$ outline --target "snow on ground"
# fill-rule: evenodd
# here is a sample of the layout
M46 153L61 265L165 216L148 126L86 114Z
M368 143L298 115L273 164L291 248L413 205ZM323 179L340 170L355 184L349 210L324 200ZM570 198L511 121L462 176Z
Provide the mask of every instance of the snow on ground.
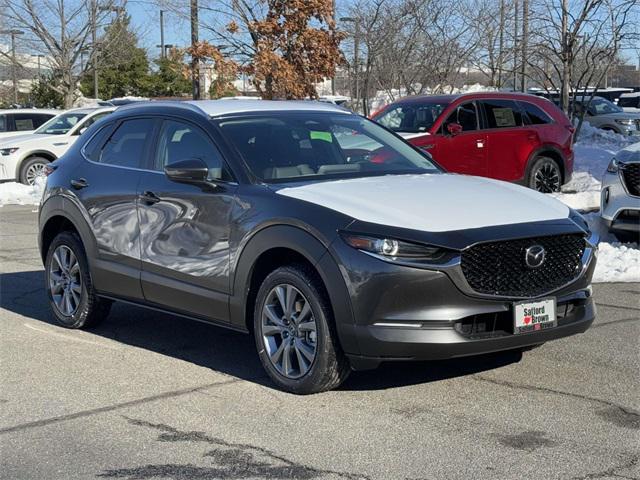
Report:
M37 184L33 186L28 186L20 183L12 182L0 183L0 207L10 204L27 205L38 205L42 196L44 188L45 181L43 178L41 181L37 181Z

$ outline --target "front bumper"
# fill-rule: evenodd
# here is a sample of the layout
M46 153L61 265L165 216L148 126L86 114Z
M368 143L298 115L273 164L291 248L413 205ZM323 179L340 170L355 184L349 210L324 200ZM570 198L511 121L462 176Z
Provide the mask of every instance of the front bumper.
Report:
M538 298L555 297L557 302L558 326L533 332L513 334L513 304L522 299L494 297L470 293L454 272L408 267L385 262L346 246L335 245L343 262L342 272L348 289L355 322L351 329L350 337L355 339L357 348L344 348L355 370L374 368L382 361L446 359L520 348L583 332L588 329L595 317L595 307L591 294L590 283L595 265L595 253L591 249L584 259L582 271L574 281L554 292L542 295Z
M640 232L640 197L631 195L626 188L620 172L612 173L607 171L602 179L601 202L601 216L611 231Z

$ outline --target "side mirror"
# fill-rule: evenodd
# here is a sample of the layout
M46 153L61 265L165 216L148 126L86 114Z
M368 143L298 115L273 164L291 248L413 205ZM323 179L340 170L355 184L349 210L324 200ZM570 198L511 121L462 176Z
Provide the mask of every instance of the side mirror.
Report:
M447 129L448 133L452 136L455 136L461 133L462 133L463 129L461 125L457 123L450 123L448 124L447 125Z
M200 159L192 158L172 163L164 167L164 174L170 179L177 182L188 183L199 183L207 181L209 170L206 164Z

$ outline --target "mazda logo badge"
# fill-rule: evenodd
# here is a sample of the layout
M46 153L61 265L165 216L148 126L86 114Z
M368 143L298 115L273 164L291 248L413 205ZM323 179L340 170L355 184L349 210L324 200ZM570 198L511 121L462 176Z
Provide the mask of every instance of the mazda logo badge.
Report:
M546 252L543 246L539 245L532 245L526 249L525 254L525 262L528 268L537 268L543 265L546 256Z

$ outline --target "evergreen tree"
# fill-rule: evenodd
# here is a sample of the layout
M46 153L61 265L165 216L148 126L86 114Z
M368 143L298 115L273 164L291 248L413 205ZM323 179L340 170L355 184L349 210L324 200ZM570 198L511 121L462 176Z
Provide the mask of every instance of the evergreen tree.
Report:
M98 69L99 93L101 97L106 99L125 96L145 96L149 88L149 64L146 52L143 48L138 47L138 40L136 34L130 30L130 19L129 15L119 16L116 21L106 28L104 38L102 42L98 58ZM85 96L94 97L94 88L93 73L91 69L82 77L80 89Z

